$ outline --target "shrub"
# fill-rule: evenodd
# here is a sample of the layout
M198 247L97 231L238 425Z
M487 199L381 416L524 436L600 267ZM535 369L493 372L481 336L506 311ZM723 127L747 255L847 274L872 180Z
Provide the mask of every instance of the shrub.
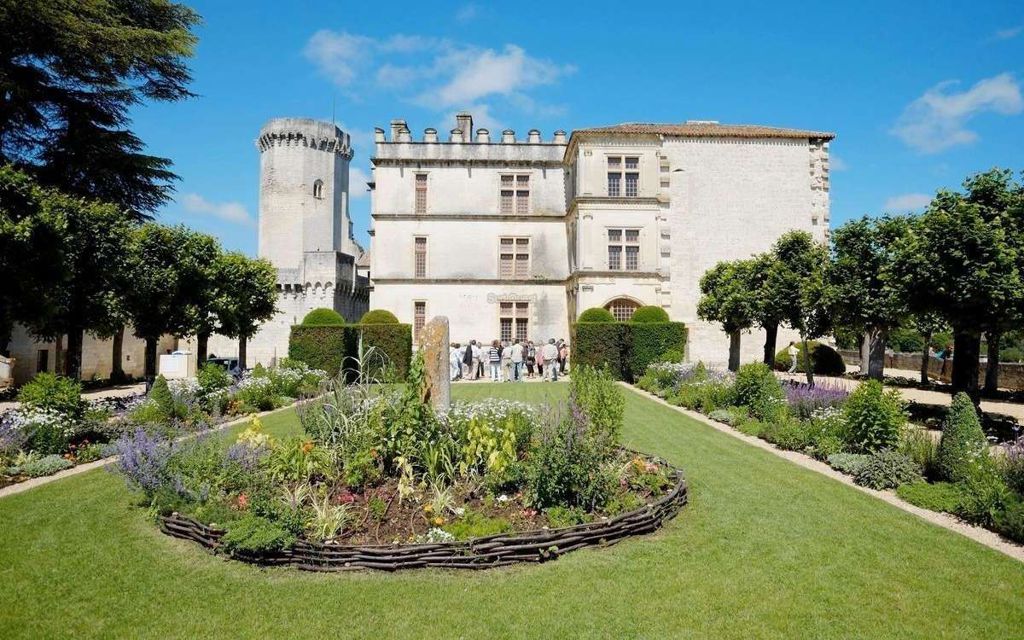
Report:
M735 404L748 407L752 416L761 420L771 420L779 416L779 407L785 408L785 395L780 383L768 366L762 363L750 363L740 367L736 374L735 383L733 389Z
M21 473L32 478L47 476L70 468L74 466L70 461L56 454L51 454L27 463L20 468Z
M585 412L590 424L591 430L597 440L609 452L619 444L623 421L625 401L623 393L606 368L596 369L589 366L574 367L570 383L570 397L575 404Z
M989 528L993 527L998 519L1017 499L996 471L992 464L978 463L972 467L960 484L960 500L955 514L968 521Z
M391 312L383 309L374 309L366 312L359 321L359 324L398 324L399 322L398 318Z
M615 322L615 318L613 314L606 309L597 307L587 309L581 313L577 321L582 323L591 322L610 323Z
M490 517L475 511L467 510L462 517L443 528L448 532L453 535L456 540L463 540L505 533L512 530L512 525L507 519L498 517Z
M1019 543L1024 543L1024 501L1018 500L1014 500L1006 507L1004 511L996 515L994 524L997 531L1001 534L1009 539Z
M828 456L827 461L830 466L840 472L851 475L856 475L865 464L870 456L862 454L842 453L837 453L832 455Z
M573 325L571 338L573 367L586 365L598 368L607 366L612 375L619 379L626 379L626 358L628 354L626 346L626 325L622 323L602 321L598 322L580 322Z
M673 348L664 352L658 360L662 362L673 363L682 363L685 359L685 353L680 349Z
M944 482L929 483L923 480L918 480L913 482L901 485L896 492L900 498L916 506L938 512L955 513L961 498L959 488L955 484Z
M363 354L362 371L368 379L382 380L391 377L395 381L406 381L412 357L412 326L407 324L375 322L377 323L361 324L349 330L358 330L362 336ZM359 339L355 336L351 341Z
M685 349L687 333L685 325L679 322L634 322L625 324L624 338L626 341L622 358L627 369L625 380L632 381L641 376L651 364L664 360L664 353L674 351L681 354ZM663 312L660 308L654 308Z
M616 479L604 466L605 458L601 445L592 436L590 422L584 412L571 403L568 411L551 413L537 430L535 440L530 452L526 474L528 500L531 505L539 508L562 507L580 507L586 510L594 510L602 506L615 491Z
M199 393L205 396L215 392L224 391L231 387L232 381L231 375L222 367L213 363L205 363L199 370L197 377L199 388Z
M767 441L772 443L783 449L800 451L811 445L813 441L810 433L805 424L791 417L786 417L780 420L771 422L765 425L761 432L760 437Z
M996 457L997 464L1002 473L1007 484L1016 492L1021 495L1024 495L1024 435L1014 441L1004 445L1005 455Z
M943 479L958 482L965 479L980 460L987 457L987 441L981 426L975 406L967 394L959 393L955 397L944 421L936 459L936 465L939 476Z
M588 521L588 515L585 510L577 507L572 508L555 506L545 510L547 516L549 521L549 526L554 529L569 527L584 523Z
M631 316L630 321L634 323L668 323L670 320L668 313L663 308L658 306L649 305L637 308Z
M789 383L784 386L787 402L794 414L801 419L807 419L817 410L829 407L839 407L843 405L850 394L846 389L824 382L820 382L813 386L803 383Z
M709 413L708 417L713 420L727 424L734 427L738 425L749 417L744 407L727 407L729 408L718 409Z
M227 551L239 551L259 555L292 547L296 539L293 533L280 525L265 518L250 514L228 525L227 531L221 539Z
M311 368L326 371L330 377L336 376L341 371L343 360L347 353L354 353L354 348L348 349L346 339L350 334L341 326L313 326L297 325L291 327L288 355L289 359L303 362Z
M87 404L81 399L81 384L75 380L50 373L40 373L19 389L18 400L23 406L54 410L66 416L74 422L82 419Z
M871 454L857 470L854 477L855 482L859 485L878 490L894 489L903 484L915 481L921 477L919 469L910 458L897 451L886 449L882 449Z
M885 390L880 382L872 380L861 384L848 398L844 407L844 413L848 428L849 443L856 451L870 452L897 447L902 429L906 423L901 397L897 390Z
M899 450L913 460L927 478L936 475L937 444L927 430L918 428L908 428L903 433L899 446Z
M79 426L70 417L55 409L28 405L19 408L6 416L2 448L10 452L22 448L42 455L63 453L67 450L72 438L78 431Z
M811 354L811 360L814 373L829 376L839 376L845 373L846 367L841 355L836 350L825 344L809 340L808 344ZM789 355L787 346L775 354L775 369L781 371L788 371L791 365L791 359ZM797 358L797 371L801 373L806 372L806 360L802 341L798 341L796 345L799 351Z
M319 308L311 310L303 319L302 326L341 326L345 324L344 319L339 313L332 309L326 308Z

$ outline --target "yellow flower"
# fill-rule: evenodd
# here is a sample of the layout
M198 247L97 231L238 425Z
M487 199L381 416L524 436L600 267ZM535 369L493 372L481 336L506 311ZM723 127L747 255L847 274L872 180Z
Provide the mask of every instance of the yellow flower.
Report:
M433 508L432 504L428 504L424 505L423 510L428 513L432 512Z
M444 524L445 524L445 520L443 517L437 516L439 517L435 517L433 521L435 525L440 526Z

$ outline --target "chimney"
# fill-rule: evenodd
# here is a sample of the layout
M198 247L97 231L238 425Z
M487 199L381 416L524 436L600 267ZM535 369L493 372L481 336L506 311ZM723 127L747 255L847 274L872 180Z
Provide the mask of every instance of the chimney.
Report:
M463 132L465 137L464 142L472 142L473 132L473 120L471 115L467 112L459 112L456 117L457 128Z
M528 133L528 142L532 144L536 144L541 142L540 132L536 129L531 129Z
M409 129L403 125L402 129L398 133L398 141L405 143L411 142L411 133Z
M451 130L450 135L450 142L455 143L463 143L463 134L462 129L456 128Z
M480 143L490 143L489 135L489 131L484 128L479 128L476 133L476 141Z
M554 134L553 143L562 145L566 144L566 132L563 130L557 130Z
M381 143L386 142L386 138L384 129L377 127L374 131L374 143Z
M516 142L514 129L507 129L502 132L502 143L514 143Z
M434 143L438 142L437 130L433 128L426 128L424 134L424 143Z
M401 130L407 128L406 121L401 119L395 119L391 121L390 130L391 128L391 138L393 142L397 142L399 138L399 134Z

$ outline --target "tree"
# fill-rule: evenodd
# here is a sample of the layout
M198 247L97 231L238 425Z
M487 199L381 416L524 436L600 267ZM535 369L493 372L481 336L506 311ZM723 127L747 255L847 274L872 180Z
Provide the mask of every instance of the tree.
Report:
M774 251L754 256L754 267L751 279L751 290L756 294L756 303L754 307L754 322L765 331L765 341L763 349L763 362L774 368L777 338L779 325L784 321L787 293L784 288L790 284L786 276L785 266L779 262Z
M1011 182L1009 172L995 170L970 178L964 183L965 193L940 191L916 224L910 241L905 244L900 261L903 278L907 282L910 307L916 313L938 312L949 324L954 332L953 393L966 392L976 403L980 398L978 379L981 334L987 331L1001 331L1011 322L1024 314L1024 243L1021 236L1024 218L1020 203L1020 187Z
M741 333L753 325L757 302L756 290L752 288L751 283L757 264L756 259L746 259L719 263L703 275L700 282L702 296L698 306L698 315L702 320L722 323L723 330L730 336L729 359L729 370L734 371L738 370L740 362Z
M945 329L946 325L941 315L936 312L923 312L910 316L909 322L921 335L923 339L922 356L920 371L920 382L926 386L930 382L928 373L931 355L932 341L936 333Z
M67 193L114 203L142 217L169 200L175 175L169 170L170 160L143 154L144 145L129 128L129 109L144 101L177 101L193 95L186 88L191 79L186 62L193 54L196 38L191 31L200 21L193 9L165 0L80 0L76 2L54 2L50 0L23 0L3 3L0 16L0 124L0 161L14 162L31 169L45 183Z
M277 271L270 262L264 259L252 259L240 253L231 252L223 255L219 262L219 284L222 294L220 298L222 306L218 313L221 324L220 333L239 340L239 367L245 370L247 341L255 334L261 324L276 314L277 286Z
M909 220L904 217L886 217L873 219L865 217L847 223L834 230L832 237L832 259L828 267L829 302L836 324L857 329L863 335L867 353L862 353L862 370L871 378L881 380L883 376L886 341L889 332L898 327L908 312L904 282L895 270L900 248L910 231Z
M814 385L813 367L810 361L809 340L826 335L832 328L832 318L827 302L830 296L829 284L826 277L829 261L828 251L824 246L816 242L808 232L793 231L782 236L776 244L774 251L779 267L777 271L779 282L776 288L783 302L784 322L791 328L799 332L807 362L805 367L808 384Z

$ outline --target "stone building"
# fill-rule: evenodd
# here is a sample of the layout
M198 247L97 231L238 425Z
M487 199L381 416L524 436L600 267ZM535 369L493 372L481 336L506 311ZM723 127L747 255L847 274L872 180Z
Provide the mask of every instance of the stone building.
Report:
M493 138L486 129L473 129L471 115L461 113L443 142L432 128L414 141L405 120L393 120L389 133L377 128L373 165L371 307L388 309L418 330L430 316L448 315L453 340L568 337L569 325L586 307L604 307L623 320L639 305L658 305L690 327L689 358L724 363L729 342L718 326L696 319L700 276L718 261L741 258L767 250L780 234L799 228L826 242L829 219L828 147L832 133L695 121L679 124L626 124L573 131L569 139L561 130L545 141L535 129L520 141L510 129ZM763 333L743 339L743 359L759 358ZM780 347L794 336L780 330Z

